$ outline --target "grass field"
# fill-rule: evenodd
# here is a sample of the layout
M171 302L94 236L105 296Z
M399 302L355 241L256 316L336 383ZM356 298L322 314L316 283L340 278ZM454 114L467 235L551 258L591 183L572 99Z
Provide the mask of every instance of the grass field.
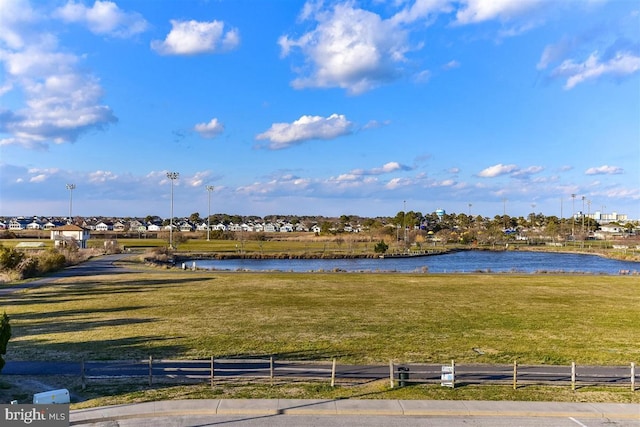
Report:
M4 296L0 308L10 314L13 331L6 358L16 360L85 360L147 358L208 358L272 356L289 360L338 358L339 363L435 362L484 363L559 364L627 364L640 361L640 283L636 277L605 276L373 274L339 273L228 273L147 269L132 273L62 279L51 285ZM449 399L617 402L640 402L640 394L621 387L583 387L574 392L568 387L528 386L513 390L507 386L466 386L453 390L430 384L390 389L386 381L332 388L323 383L220 383L215 386L160 384L150 387L143 381L93 383L82 391L79 378L5 378L0 383L0 400L29 402L32 394L47 388L67 387L82 399L73 408L181 398L294 398Z
M121 359L154 357L193 358L248 356L272 356L283 359L328 359L336 356L340 363L437 362L512 363L515 359L524 364L626 364L640 361L640 281L635 277L604 276L373 274L339 273L231 273L149 270L96 277L65 278L51 285L4 297L0 308L9 314L14 332L6 357L18 360L78 360Z

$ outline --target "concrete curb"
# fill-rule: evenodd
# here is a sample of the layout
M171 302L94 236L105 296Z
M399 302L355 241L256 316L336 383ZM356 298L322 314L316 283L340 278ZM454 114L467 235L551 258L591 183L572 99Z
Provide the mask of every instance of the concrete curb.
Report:
M640 419L640 404L535 402L491 401L436 401L414 400L360 400L354 399L332 400L272 399L210 399L206 400L183 400L150 402L75 410L70 413L70 425L81 425L121 419L201 415L252 415L257 416L280 415L374 415L397 416L461 416L560 417L601 418L626 419Z

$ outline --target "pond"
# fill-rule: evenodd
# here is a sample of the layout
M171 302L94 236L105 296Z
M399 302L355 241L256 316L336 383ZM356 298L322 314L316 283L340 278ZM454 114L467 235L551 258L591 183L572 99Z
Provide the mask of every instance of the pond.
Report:
M326 271L368 272L419 272L442 273L472 273L476 272L497 273L578 273L601 274L638 274L640 270L640 263L610 259L594 255L517 251L461 251L438 255L401 258L314 259L235 259L213 260L188 260L185 265L192 268L193 262L199 268L217 270L244 271L280 271L303 272Z

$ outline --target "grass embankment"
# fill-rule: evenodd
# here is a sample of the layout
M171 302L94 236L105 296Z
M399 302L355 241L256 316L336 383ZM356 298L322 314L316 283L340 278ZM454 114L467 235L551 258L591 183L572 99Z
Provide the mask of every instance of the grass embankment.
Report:
M523 364L626 364L640 360L640 283L636 277L591 276L362 274L350 273L228 273L168 271L144 272L103 276L65 278L52 285L5 296L2 307L11 317L13 332L7 357L19 360L57 360L153 358L187 358L272 356L283 359L338 359L339 363L387 363L392 359L400 363L414 362L511 363L516 359Z
M106 276L65 278L50 286L25 291L4 297L2 307L11 317L13 332L7 356L15 360L58 360L156 358L210 358L271 356L288 360L338 358L339 363L435 362L480 363L530 363L626 364L640 359L640 310L640 282L633 277L589 276L362 274L350 273L220 273L171 270L118 274ZM78 377L61 381L44 377L43 382L69 388L85 401L76 407L181 398L339 398L529 400L639 402L640 397L628 389L584 387L573 393L570 388L529 386L514 390L506 386L467 386L451 390L430 384L390 390L386 381L335 388L313 383L265 384L218 383L213 389L205 385L145 385L144 381L129 381L125 384L93 382L82 392ZM0 384L0 396L27 401L31 398L19 385Z

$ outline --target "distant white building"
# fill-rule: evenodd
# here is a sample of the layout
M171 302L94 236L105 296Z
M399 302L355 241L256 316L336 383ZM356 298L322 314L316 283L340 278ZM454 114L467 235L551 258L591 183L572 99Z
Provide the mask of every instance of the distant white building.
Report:
M76 244L79 249L87 249L87 242L90 237L89 230L83 228L72 224L62 226L51 229L51 239L54 240L54 246L57 247L72 245Z

